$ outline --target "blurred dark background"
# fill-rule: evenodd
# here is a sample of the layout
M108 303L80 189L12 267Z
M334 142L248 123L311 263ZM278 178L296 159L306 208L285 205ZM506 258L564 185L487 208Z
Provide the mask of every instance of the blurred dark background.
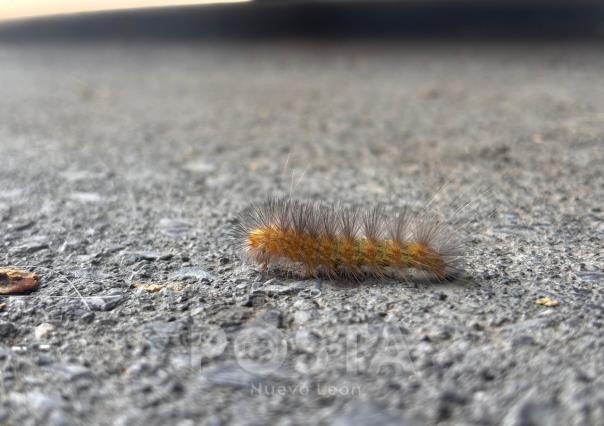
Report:
M507 39L531 37L563 39L580 37L599 38L604 34L604 3L591 1L507 1L314 1L310 2L292 1L255 1L244 3L220 4L93 13L27 19L0 23L0 39L13 41L75 39L81 40L112 39L163 39L228 38L236 39L286 37L435 37L462 36L476 38L503 37Z

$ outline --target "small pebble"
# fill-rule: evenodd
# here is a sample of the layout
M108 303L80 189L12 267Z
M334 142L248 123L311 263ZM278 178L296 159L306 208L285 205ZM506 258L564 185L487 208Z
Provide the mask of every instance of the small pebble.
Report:
M55 330L55 326L49 323L43 323L39 325L34 329L34 335L37 341L38 340L44 339L46 338Z

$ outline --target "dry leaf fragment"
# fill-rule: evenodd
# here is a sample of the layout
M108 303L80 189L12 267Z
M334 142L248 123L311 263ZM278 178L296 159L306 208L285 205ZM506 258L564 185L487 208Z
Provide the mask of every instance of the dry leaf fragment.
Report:
M25 271L14 269L4 268L0 268L0 295L18 294L32 291L38 288L38 278L37 274Z
M153 284L135 283L134 286L135 288L139 288L151 293L158 292L164 288L165 287L159 284Z
M560 302L556 300L549 297L543 297L536 300L535 303L541 305L548 307L556 307L560 305Z
M185 286L185 285L182 284L177 282L171 282L166 285L166 287L169 289L173 291L179 292L183 290Z
M183 287L181 284L177 283L170 282L165 284L149 283L150 284L144 283L134 283L134 288L139 288L145 291L152 293L159 292L165 288L174 291L178 291L176 292L182 291Z

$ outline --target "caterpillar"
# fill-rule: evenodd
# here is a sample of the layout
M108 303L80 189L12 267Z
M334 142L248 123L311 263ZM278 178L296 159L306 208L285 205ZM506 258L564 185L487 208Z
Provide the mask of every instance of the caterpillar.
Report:
M453 279L459 271L460 245L455 234L446 224L429 215L412 215L405 209L390 218L385 215L383 207L379 206L366 210L356 207L344 208L337 204L325 204L281 198L270 198L261 204L253 205L242 213L234 228L234 235L246 258L259 264L264 272L273 264L284 264L291 270L301 269L303 277L325 276L331 279L339 277L358 279L365 277L379 278L405 276L411 270L424 272L438 280Z

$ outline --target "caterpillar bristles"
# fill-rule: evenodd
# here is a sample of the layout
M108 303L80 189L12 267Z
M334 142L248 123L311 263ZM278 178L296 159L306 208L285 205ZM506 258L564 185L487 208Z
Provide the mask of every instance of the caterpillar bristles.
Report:
M293 271L301 268L305 277L325 276L329 278L344 277L358 280L366 276L380 278L388 276L405 278L411 270L427 273L437 280L453 279L459 271L460 246L455 235L445 224L430 216L413 217L405 209L392 218L387 218L381 206L364 211L359 209L294 200L269 198L265 203L248 208L240 217L234 233L247 258L261 265L262 270L267 270L269 265L280 264Z

